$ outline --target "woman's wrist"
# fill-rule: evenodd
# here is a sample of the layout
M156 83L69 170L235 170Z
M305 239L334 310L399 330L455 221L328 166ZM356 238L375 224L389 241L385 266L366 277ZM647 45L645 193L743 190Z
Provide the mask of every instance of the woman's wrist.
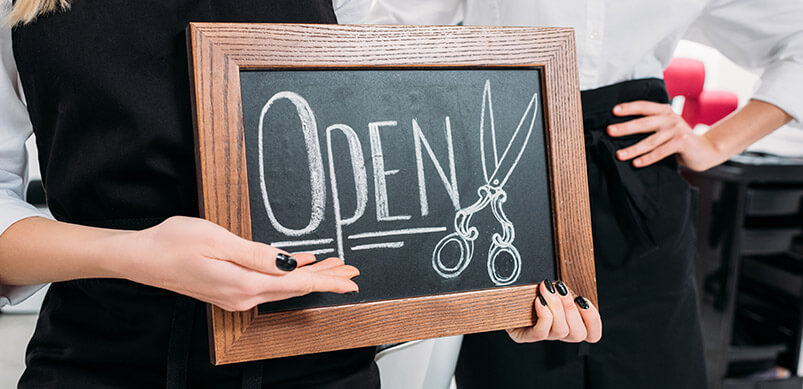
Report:
M101 278L109 278L132 279L138 266L137 262L141 261L142 256L137 255L138 248L137 231L111 230L107 230L103 236L98 236L91 246L88 256L94 259L92 261L96 266L96 277Z
M709 132L708 132L698 136L698 141L702 143L702 147L693 149L694 152L700 153L700 161L697 166L688 166L694 170L701 171L709 169L726 161L732 156L741 151L739 150L732 150L726 146L728 146L727 142L722 142L720 138L710 136ZM704 150L708 150L708 152L704 152Z

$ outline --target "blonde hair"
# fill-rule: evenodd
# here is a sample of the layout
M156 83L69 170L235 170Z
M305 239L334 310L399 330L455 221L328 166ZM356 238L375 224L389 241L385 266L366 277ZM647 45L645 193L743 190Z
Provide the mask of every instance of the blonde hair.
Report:
M70 7L69 0L17 0L6 19L6 23L13 26L19 23L26 24L34 20L37 16L52 12L59 10L65 10Z

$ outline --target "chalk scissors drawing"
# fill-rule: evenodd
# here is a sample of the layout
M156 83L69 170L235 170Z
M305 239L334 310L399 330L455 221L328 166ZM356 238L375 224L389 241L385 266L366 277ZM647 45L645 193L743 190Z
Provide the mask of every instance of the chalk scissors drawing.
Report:
M504 212L502 206L507 199L507 194L503 188L524 153L535 124L538 113L537 104L537 92L533 95L518 125L500 158L497 151L490 80L486 80L484 88L480 126L480 152L484 178L486 183L477 189L479 199L473 204L457 211L454 220L455 231L441 239L433 250L432 264L436 272L446 279L458 277L468 266L474 254L474 242L479 236L478 229L470 225L472 216L490 205L495 219L501 224L502 234L494 233L488 253L487 271L492 281L499 286L509 285L517 280L521 271L521 257L513 242L515 238L515 228ZM454 266L448 266L443 262L442 255L444 248L450 244L456 244L460 250L460 255ZM507 253L513 260L513 270L507 275L500 274L497 270L496 261L502 253ZM494 164L490 169L486 158L485 141L486 131L490 133ZM529 127L523 136L521 131L530 115ZM486 122L486 110L489 117Z

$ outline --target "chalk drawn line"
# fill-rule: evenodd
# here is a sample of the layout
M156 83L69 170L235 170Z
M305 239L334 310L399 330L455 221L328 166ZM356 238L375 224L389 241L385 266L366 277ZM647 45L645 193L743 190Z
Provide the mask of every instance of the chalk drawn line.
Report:
M348 236L348 239L359 239L380 237L391 236L404 235L423 234L437 232L442 232L448 229L445 227L423 227L421 228L414 228L395 230L380 231L374 232L361 233Z
M352 251L356 251L376 249L391 248L395 249L404 247L404 242L388 242L384 243L369 244L354 246L350 248Z
M311 246L327 244L331 243L335 240L330 238L328 239L305 240L293 241L282 241L272 242L268 245L278 248L292 247L305 246Z
M319 255L326 254L334 253L336 250L333 248L326 248L324 249L313 250L307 251L299 251L291 253L292 254L307 253L315 255Z

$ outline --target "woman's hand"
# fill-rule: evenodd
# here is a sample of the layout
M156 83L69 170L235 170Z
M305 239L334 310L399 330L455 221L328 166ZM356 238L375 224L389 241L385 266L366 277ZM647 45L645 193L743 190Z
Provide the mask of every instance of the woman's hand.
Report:
M692 130L682 117L673 112L670 105L646 101L635 101L616 105L613 110L614 116L627 116L636 115L644 117L609 126L607 130L609 135L615 137L636 134L652 134L634 145L617 151L617 158L622 161L633 160L633 166L638 167L648 166L676 153L678 162L693 170L702 171L726 161L729 156L719 150L713 142L704 136L694 134Z
M617 105L612 112L617 116L643 115L645 117L614 125L608 127L608 134L615 137L640 133L652 133L646 138L633 146L617 151L617 157L621 160L626 161L634 159L633 164L637 167L647 166L673 154L677 154L678 161L690 169L697 171L706 170L723 162L746 149L750 145L793 119L789 114L773 104L758 100L750 99L747 104L732 114L713 125L708 131L701 135L696 135L680 116L674 113L668 104L661 104L645 101L636 101Z
M287 253L267 245L246 240L238 237L222 227L202 219L185 217L173 217L152 228L120 235L118 242L125 251L117 269L118 277L184 294L231 311L243 311L265 302L280 300L303 295L313 292L326 292L345 293L358 291L358 286L350 279L360 274L356 267L344 265L341 259L332 258L313 264L315 257L311 254L293 254L298 268L291 271L281 270L294 268L292 261L276 256Z
M546 280L539 285L536 298L534 302L537 318L536 324L532 326L506 330L510 336L516 343L527 343L548 340L557 340L575 343L584 341L592 343L598 342L602 335L602 326L599 312L588 300L582 297L574 297L570 290L560 280L553 284Z

